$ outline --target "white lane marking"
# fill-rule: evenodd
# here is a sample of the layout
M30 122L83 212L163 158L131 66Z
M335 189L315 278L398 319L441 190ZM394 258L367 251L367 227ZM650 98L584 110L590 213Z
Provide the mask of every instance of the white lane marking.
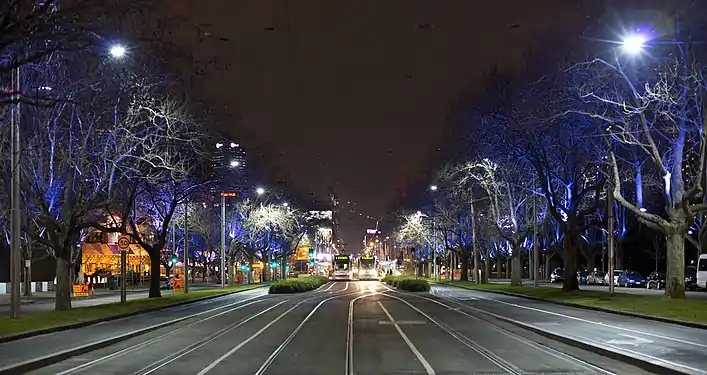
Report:
M346 282L345 288L342 290L342 292L347 290L349 286L349 282Z
M336 285L336 283L332 282L328 288L323 291L327 291L331 290L334 285Z
M357 300L370 296L368 295L362 295L351 300L349 304L348 318L347 323L347 331L346 354L346 375L354 375L353 366L353 341L354 337L353 332L353 316L354 304Z
M696 373L707 374L707 371L695 368L685 365L663 359L646 354L631 350L624 347L620 347L583 337L579 337L552 332L553 334L564 337L571 340L585 342L600 348L610 348L620 352L622 351L630 353L648 362L662 366L667 365L671 367L678 367L686 369ZM464 304L463 304L466 308L477 311L481 313L489 315L503 321L507 321L521 327L533 327L533 326L517 320ZM606 374L606 369L602 371ZM576 359L577 361L584 362L580 360ZM465 314L462 310L460 312ZM591 365L588 362L587 365Z
M246 339L215 360L199 372L197 375L203 375L207 373L228 357L257 337L263 332L296 308L302 304L307 300L304 300L299 302L278 316L270 322L255 333Z
M613 339L606 342L607 344L624 345L634 345L634 346L653 343L653 341L649 340L643 338L625 334L619 334L621 336L629 338L628 340L624 339Z
M319 297L313 297L302 300L278 316L265 326L230 350L215 360L206 367L200 371L197 375L203 375L207 373L215 367L224 360L247 344L251 341L259 336L259 335L296 308L308 301ZM339 295L327 298L327 300L344 296L353 294L352 292L347 294Z
M420 362L424 367L428 375L436 375L434 370L424 357L410 340L400 327L399 325L393 324L399 334ZM376 301L391 322L395 322L393 318L386 308L383 305L380 301Z
M181 318L178 318L172 321L179 321L188 319L222 309L235 305L242 304L232 309L229 309L213 315L166 333L137 345L118 351L64 371L56 375L64 375L83 370L110 359L115 358L155 343L171 335L184 330L188 328L206 321L222 315L262 301L256 301L245 303L243 303L263 296L256 296L219 307L214 308L198 313Z
M479 297L479 298L497 303L524 309L561 317L590 324L597 325L626 332L635 333L648 336L673 341L685 344L707 348L707 344L698 343L673 337L665 336L623 327L613 325L572 316L554 312L508 302L493 299L485 297ZM520 296L515 298L521 298ZM609 311L607 314L611 314Z
M521 374L524 372L521 369L492 352L465 336L460 334L449 327L433 318L429 315L405 300L401 298L387 294L382 295L395 299L404 303L434 324L443 330L458 341L476 352L509 374Z
M263 314L287 302L287 300L284 300L243 320L234 325L221 329L210 336L205 340L198 342L171 355L161 360L144 367L133 374L148 375L155 371L196 350L221 337ZM147 369L159 363L159 365L148 370Z
M467 313L459 308L454 308L450 305L448 305L433 299L418 295L409 294L395 291L396 293L408 295L426 300L455 311L470 318L487 325L492 329L506 336L521 342L538 350L541 352L549 354L557 358L573 364L579 364L599 374L615 375L615 373L610 372L590 363L551 348L543 346L516 334L488 322L476 316ZM459 301L445 297L439 295L439 297L457 304L461 306L487 314L496 317L495 315L473 307L464 304Z
M351 292L346 294L335 296L330 297L325 299L318 303L285 340L277 347L260 367L253 375L261 375L265 373L265 372L275 359L294 338L301 330L307 322L322 305L326 302L332 299L344 296L355 294L355 292Z

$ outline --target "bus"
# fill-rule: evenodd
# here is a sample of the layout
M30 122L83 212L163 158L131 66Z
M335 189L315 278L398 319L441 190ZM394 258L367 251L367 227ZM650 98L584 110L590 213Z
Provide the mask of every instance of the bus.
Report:
M342 254L340 255L335 255L333 262L333 270L331 278L333 280L352 280L352 264L350 255L346 254Z
M376 260L374 256L368 256L364 255L359 258L358 277L359 280L378 280L379 277L376 265Z

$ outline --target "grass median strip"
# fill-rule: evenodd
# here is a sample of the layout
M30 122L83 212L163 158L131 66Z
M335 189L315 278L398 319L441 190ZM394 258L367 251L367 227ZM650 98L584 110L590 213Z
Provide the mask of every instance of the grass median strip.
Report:
M441 283L475 290L498 291L513 293L547 300L605 309L646 315L670 319L707 324L707 300L701 299L669 299L661 296L618 293L612 296L602 291L590 291L564 292L561 288L547 287L537 287L527 286L517 287L501 284L476 284L465 281L450 281Z
M0 317L0 337L9 336L32 331L68 325L102 319L118 315L132 313L148 309L162 307L185 301L232 292L251 289L263 286L263 284L248 284L215 289L191 291L187 293L179 293L173 294L169 291L163 293L163 298L149 298L130 300L123 304L119 303L109 303L86 307L81 307L63 311L42 311L21 313L20 319L11 320L7 315Z
M411 292L416 292L429 291L430 287L429 283L426 279L422 278L418 278L407 276L392 276L388 275L390 276L386 276L381 280L385 283L399 289Z
M325 284L329 281L328 278L321 276L307 276L309 277L293 278L276 281L270 285L269 292L271 294L287 294L304 292L313 290Z

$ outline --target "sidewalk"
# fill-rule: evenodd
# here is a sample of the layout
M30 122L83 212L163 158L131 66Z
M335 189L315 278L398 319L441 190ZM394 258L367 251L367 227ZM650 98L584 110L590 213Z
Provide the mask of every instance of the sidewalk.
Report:
M99 289L95 291L95 297L78 297L72 298L72 307L85 307L111 303L120 302L120 290ZM54 309L54 292L37 292L31 297L22 297L22 303L21 310L25 312L48 311ZM148 297L148 289L144 288L128 289L127 300L139 299ZM0 297L0 314L9 311L10 307L10 294L2 294ZM221 284L205 283L190 284L190 289L196 290L213 289L220 287ZM162 295L170 295L174 292L169 289L162 289Z

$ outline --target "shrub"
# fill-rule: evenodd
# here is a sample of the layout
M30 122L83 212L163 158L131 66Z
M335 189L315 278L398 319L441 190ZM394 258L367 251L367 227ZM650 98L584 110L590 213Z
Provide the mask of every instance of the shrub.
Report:
M412 292L425 291L430 291L430 285L426 279L419 279L407 276L385 276L382 281L387 284L399 289Z
M298 293L313 290L328 282L328 278L321 276L309 276L311 277L297 278L293 278L277 281L271 284L269 288L269 294L281 294Z

